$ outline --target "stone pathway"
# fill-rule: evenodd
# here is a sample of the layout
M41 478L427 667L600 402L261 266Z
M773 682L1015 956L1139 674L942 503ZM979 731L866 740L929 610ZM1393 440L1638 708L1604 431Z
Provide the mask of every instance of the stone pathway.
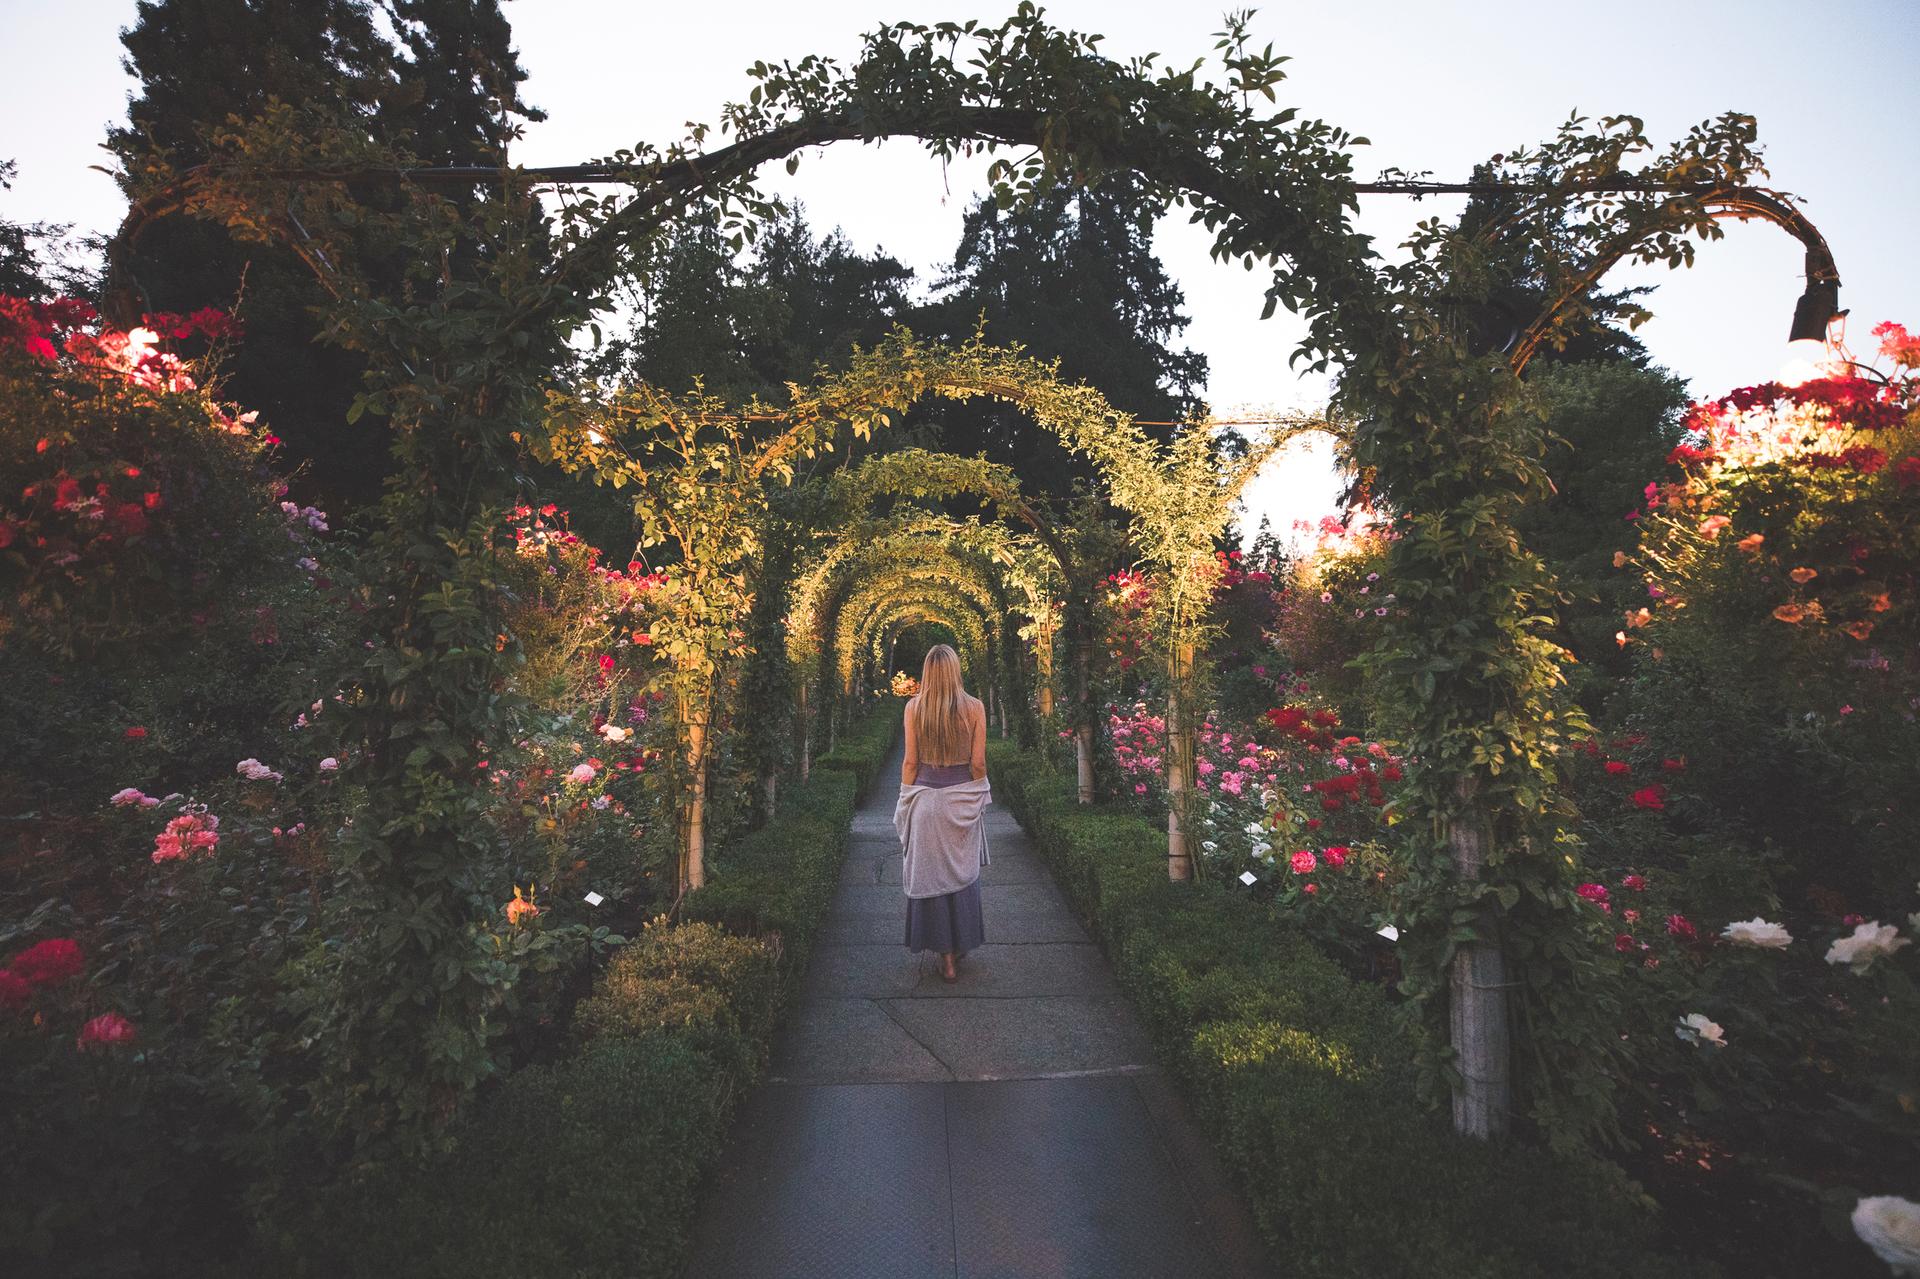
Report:
M1010 815L996 805L987 816L992 862L981 878L988 943L965 958L955 986L940 981L934 957L906 952L899 846L890 821L899 786L896 754L856 816L841 887L812 959L804 993L776 1047L768 1077L743 1104L730 1148L703 1205L687 1274L698 1279L1080 1277L1253 1276L1267 1274L1253 1230L1163 1072L1108 968Z

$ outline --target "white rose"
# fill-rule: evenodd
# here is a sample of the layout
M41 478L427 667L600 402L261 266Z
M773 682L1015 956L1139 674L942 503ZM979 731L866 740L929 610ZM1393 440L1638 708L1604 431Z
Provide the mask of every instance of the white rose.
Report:
M1726 1046L1723 1028L1700 1013L1690 1013L1676 1020L1676 1037L1695 1046L1709 1043L1722 1048Z
M1920 1204L1894 1196L1874 1196L1860 1199L1851 1216L1851 1222L1858 1237L1897 1275L1920 1276Z
M1722 936L1733 943L1760 948L1783 949L1793 941L1790 933L1783 925L1766 921L1757 916L1753 920L1730 923L1722 932Z
M1871 921L1857 925L1851 936L1838 939L1833 942L1824 958L1829 964L1844 963L1851 965L1855 975L1864 974L1876 960L1890 956L1899 949L1910 944L1910 939L1898 937L1896 927Z

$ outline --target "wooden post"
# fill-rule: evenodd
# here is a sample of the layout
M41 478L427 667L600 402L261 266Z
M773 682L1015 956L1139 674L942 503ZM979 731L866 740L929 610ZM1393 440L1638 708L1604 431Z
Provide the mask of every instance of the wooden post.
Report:
M1186 822L1192 800L1194 734L1188 702L1194 651L1192 643L1175 644L1172 656L1166 717L1165 769L1169 803L1168 826L1168 873L1171 881L1191 880L1195 875Z
M1091 625L1084 608L1074 638L1075 688L1075 731L1077 798L1078 804L1091 805L1095 798L1094 769L1094 713L1092 705L1091 664Z
M686 761L689 772L685 802L683 863L686 891L695 891L705 886L704 854L706 781L706 755L709 729L704 705L686 708L697 713L686 720Z
M797 685L795 726L797 739L798 773L801 782L806 782L810 776L810 715L808 694L810 682L803 674Z
M1500 1138L1509 1131L1512 1112L1508 980L1502 944L1492 912L1484 910L1476 926L1481 936L1458 945L1449 967L1450 1037L1461 1079L1453 1091L1452 1106L1455 1131L1484 1141ZM1491 822L1475 801L1477 787L1472 777L1462 777L1455 788L1461 807L1446 829L1456 869L1464 882L1476 882L1491 848Z

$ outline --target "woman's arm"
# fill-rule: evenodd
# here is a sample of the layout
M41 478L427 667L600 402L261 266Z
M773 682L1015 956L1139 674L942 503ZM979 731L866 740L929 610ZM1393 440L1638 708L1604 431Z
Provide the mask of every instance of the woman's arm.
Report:
M919 764L913 710L913 700L909 698L903 713L904 754L901 778L902 786L915 784Z
M986 750L987 732L987 719L984 703L976 699L975 704L978 711L973 720L973 727L970 766L970 774L973 780L983 780L987 775Z

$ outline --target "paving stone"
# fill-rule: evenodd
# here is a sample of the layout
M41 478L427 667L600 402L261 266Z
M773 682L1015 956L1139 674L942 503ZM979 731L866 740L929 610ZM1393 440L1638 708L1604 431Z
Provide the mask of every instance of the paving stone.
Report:
M1220 1275L1225 1272L1129 1078L1107 1077L948 1086L948 1139L952 1168L956 1274L966 1279L1012 1279L1017 1276L1090 1276L1164 1279Z
M905 1082L946 1080L954 1077L937 1056L917 1040L877 1002L863 999L807 999L802 999L790 1013L788 1024L775 1046L769 1073L778 1080L800 1082Z
M983 903L986 940L990 943L1018 944L1084 942L1090 939L1072 916L1053 912L1012 914L999 913ZM840 915L836 911L821 929L818 942L825 945L881 945L904 946L905 928L905 901L894 888L895 907L887 914Z
M894 1276L952 1276L953 1236L945 1129L946 1090L942 1085L870 1084L831 1086L763 1086L743 1106L728 1154L707 1195L694 1237L687 1274L702 1279L887 1279Z
M960 1080L1025 1078L1042 1075L1150 1066L1154 1060L1150 1046L1122 996L1079 996L906 998L884 1001L889 1014Z
M917 955L886 945L820 946L812 954L804 990L807 996L838 998L930 998L1080 995L1111 995L1116 989L1105 959L1094 945L1083 943L1009 945L989 943L969 953L961 963L961 979L951 986L937 977L937 961L930 955Z

